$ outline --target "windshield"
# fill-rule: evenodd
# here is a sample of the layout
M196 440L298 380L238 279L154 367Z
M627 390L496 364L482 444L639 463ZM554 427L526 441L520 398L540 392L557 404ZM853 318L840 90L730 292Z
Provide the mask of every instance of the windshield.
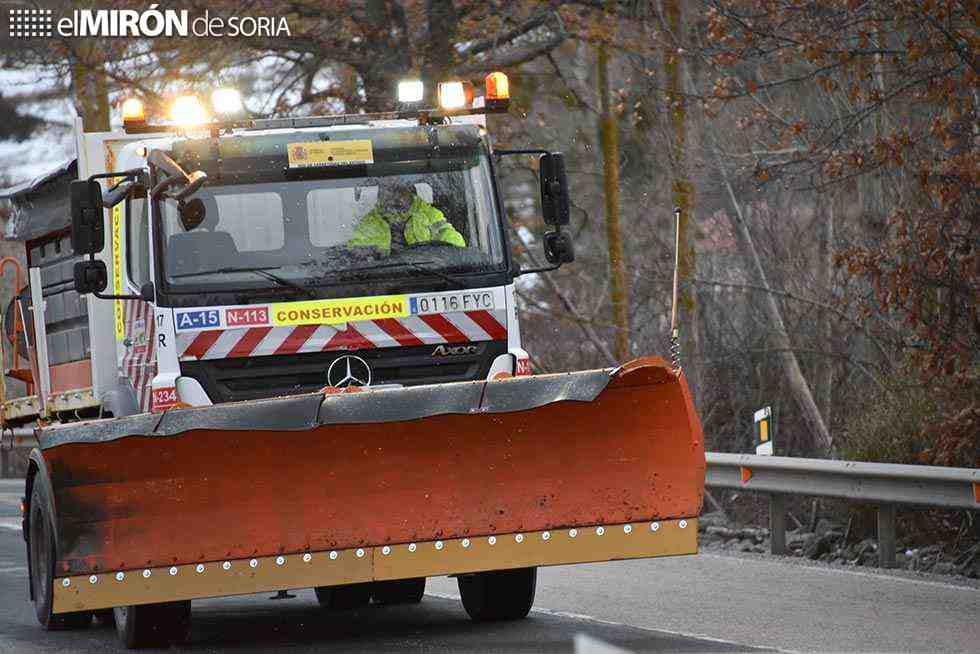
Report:
M498 271L503 263L503 247L487 156L479 152L466 157L433 159L419 162L392 162L371 168L372 176L348 177L334 168L327 179L283 179L281 170L276 181L251 180L238 184L208 183L180 208L171 198L157 202L161 216L160 247L163 255L165 284L171 292L215 291L273 287L306 290L343 283L422 276L452 281L462 288L465 273Z

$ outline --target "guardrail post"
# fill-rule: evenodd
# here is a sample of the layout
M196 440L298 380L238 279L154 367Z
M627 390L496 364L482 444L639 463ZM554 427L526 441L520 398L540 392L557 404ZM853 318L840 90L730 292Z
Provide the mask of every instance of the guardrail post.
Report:
M883 568L895 568L895 558L896 536L895 532L896 514L895 504L880 504L877 509L877 524L879 559L879 565Z
M786 515L785 508L784 496L777 493L772 493L769 498L770 510L770 533L771 553L775 555L781 555L785 554L786 548L786 541L785 534L786 528L785 519Z

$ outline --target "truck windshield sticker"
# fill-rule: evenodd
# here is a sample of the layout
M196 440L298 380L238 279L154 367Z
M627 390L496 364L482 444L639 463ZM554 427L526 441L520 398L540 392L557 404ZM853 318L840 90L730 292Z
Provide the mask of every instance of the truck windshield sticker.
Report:
M287 147L289 168L323 167L374 164L372 142L368 139L328 141L289 143Z

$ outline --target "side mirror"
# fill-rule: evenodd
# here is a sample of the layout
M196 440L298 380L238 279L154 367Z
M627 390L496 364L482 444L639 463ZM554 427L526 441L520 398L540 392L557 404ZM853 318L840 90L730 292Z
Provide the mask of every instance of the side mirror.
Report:
M71 234L71 240L73 248L76 254L93 254L99 252L104 248L105 242L102 188L96 180L82 180L70 183L70 205L72 229Z
M206 208L202 200L198 198L193 198L187 202L181 201L178 202L178 215L182 228L186 231L190 231L196 228L203 222L206 215Z
M545 258L549 263L559 265L574 261L574 248L573 243L570 237L567 233L555 231L545 232L543 242Z
M105 262L98 260L87 260L74 263L73 273L75 289L78 294L97 293L103 292L108 284L108 275Z
M544 222L549 225L556 226L568 225L569 221L569 200L564 155L560 153L549 153L541 156L539 161L541 197Z

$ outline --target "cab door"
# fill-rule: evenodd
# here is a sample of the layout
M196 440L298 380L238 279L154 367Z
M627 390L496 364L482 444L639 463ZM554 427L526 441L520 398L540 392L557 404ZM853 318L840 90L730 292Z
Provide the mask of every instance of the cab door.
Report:
M114 300L114 317L118 376L131 384L140 412L149 412L152 380L157 373L156 328L153 304L142 300ZM148 201L143 191L132 195L113 209L111 225L113 254L112 277L112 293L138 295L144 283L152 281L148 216Z

